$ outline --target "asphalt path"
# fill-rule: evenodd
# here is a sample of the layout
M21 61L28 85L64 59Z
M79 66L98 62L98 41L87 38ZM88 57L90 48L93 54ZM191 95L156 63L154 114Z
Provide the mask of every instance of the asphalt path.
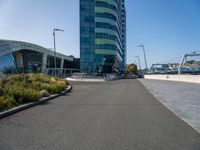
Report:
M191 127L186 123L180 119L158 101L138 80L120 80L109 82L87 83L73 82L73 92L64 96L60 97L49 102L26 110L0 120L0 150L200 150L200 135Z

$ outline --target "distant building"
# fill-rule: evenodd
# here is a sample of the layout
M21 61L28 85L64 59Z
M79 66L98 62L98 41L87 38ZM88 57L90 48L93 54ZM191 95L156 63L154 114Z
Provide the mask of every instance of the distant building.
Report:
M55 65L55 55L54 51L51 50L35 44L19 41L4 40L0 40L0 73L7 74L22 73L22 72L26 73L39 72L45 72L45 70L52 68L63 69L67 69L69 65L73 66L71 68L75 67L77 64L76 60L74 57L70 57L60 53L56 53L56 68Z
M110 73L114 72L119 73L125 71L126 61L126 13L124 0L80 0L80 71L86 73Z

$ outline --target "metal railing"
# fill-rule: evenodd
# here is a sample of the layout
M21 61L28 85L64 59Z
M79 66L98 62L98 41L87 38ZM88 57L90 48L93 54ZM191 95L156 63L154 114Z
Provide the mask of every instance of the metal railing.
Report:
M79 72L81 71L78 69L64 68L45 68L47 69L43 69L42 72L43 73L47 75L54 76L60 76L65 77L70 76L74 73Z
M94 80L98 79L96 80L100 79L107 80L112 80L117 79L117 75L113 74L103 73L73 73L71 77L71 78L76 79L82 79L80 80L85 79L96 79Z

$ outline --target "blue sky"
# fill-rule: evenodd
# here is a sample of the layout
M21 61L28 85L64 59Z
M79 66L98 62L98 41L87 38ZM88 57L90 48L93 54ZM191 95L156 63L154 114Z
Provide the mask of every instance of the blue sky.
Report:
M157 63L178 62L184 52L200 51L200 0L126 0L127 18L127 48L128 54L127 59L129 64L136 60L135 56L139 54L143 67L144 63L142 49L137 47L138 44L144 44L146 51L148 64ZM53 40L52 31L54 27L64 29L66 32L57 32L56 35L57 50L65 54L79 57L79 0L57 0L59 1L51 0L0 0L0 39L7 39L20 40L35 43L43 46L47 48L53 48Z

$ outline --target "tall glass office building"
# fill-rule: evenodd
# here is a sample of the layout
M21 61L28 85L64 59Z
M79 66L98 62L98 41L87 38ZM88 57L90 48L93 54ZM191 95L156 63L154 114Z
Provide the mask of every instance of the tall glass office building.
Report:
M126 12L125 7L124 0L80 0L80 66L81 72L88 73L115 73L113 72L119 73L125 71L126 57Z

